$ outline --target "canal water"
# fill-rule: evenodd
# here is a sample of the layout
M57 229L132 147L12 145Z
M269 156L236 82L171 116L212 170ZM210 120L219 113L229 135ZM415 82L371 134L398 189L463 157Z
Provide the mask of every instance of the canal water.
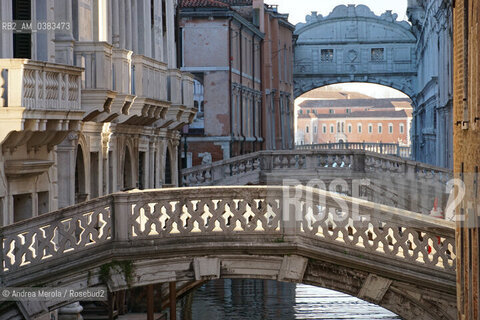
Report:
M395 320L400 318L389 311L377 306L344 294L316 287L299 284L294 284L265 280L233 280L228 279L211 281L203 285L180 300L177 306L177 320L278 320L309 319L330 319Z

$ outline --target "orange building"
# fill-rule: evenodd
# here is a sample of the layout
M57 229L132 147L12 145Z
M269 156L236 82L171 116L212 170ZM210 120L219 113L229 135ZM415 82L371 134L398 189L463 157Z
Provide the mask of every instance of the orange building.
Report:
M353 92L316 90L312 93L302 96L305 100L298 105L297 122L296 145L309 144L347 142L369 142L398 143L405 146L410 146L410 125L412 117L411 99L405 98L377 99L361 94Z

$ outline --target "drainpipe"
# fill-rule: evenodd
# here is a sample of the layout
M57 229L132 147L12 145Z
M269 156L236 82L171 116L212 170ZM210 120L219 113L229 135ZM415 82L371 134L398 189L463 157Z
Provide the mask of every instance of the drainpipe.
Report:
M253 96L253 104L252 108L253 114L253 134L255 138L255 140L253 143L253 152L257 152L257 147L258 139L256 129L256 109L255 107L257 106L256 102L255 87L256 89L255 74L256 76L255 67L255 36L253 33L252 38L252 71L253 87L254 91Z
M230 91L229 98L230 120L230 138L229 145L230 143L229 154L230 159L232 156L232 150L234 134L233 133L233 103L232 94L233 94L232 85L232 36L231 38L232 29L231 25L233 17L229 17L228 20L228 36L229 68L229 93Z
M243 25L240 26L239 37L240 59L240 121L241 127L240 134L241 138L240 155L244 154L244 144L246 139L245 138L243 127L244 126L243 119L243 106L244 108L243 99L243 47L242 42L243 34L242 36Z
M266 104L266 98L263 78L264 72L263 68L264 66L264 52L263 48L264 44L264 39L261 39L260 44L260 77L261 85L260 83L260 88L261 96L259 110L259 133L261 138L265 137L263 124L263 113L264 105L263 107L264 101L266 106L267 102ZM265 149L266 143L265 138L264 139L261 145L261 149ZM264 98L265 95L265 100Z

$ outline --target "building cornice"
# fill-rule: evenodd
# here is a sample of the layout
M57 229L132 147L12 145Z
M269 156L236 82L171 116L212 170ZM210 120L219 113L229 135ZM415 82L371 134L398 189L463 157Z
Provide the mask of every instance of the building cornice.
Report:
M245 27L252 33L261 39L264 39L265 35L255 26L236 12L231 10L222 10L211 8L197 8L195 9L181 9L180 14L181 18L216 18L233 18L236 22Z

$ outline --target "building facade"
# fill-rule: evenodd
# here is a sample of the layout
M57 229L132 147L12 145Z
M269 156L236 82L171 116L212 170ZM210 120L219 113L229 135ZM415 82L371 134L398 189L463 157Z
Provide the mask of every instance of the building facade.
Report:
M40 23L37 32L21 33L1 31L0 36L0 107L0 202L1 224L5 225L110 193L133 188L155 188L177 184L179 129L192 121L196 111L193 105L193 76L176 68L175 18L175 0L119 0L74 0L56 1L6 0L1 2L0 15L2 21L31 20L35 26ZM41 29L42 23L66 23L54 30Z
M453 168L453 133L452 129L453 115L453 73L452 0L431 0L425 1L409 0L407 12L409 19L412 24L412 29L417 39L416 51L418 72L416 93L412 98L415 105L412 135L414 157L418 161L449 168Z
M478 63L480 56L480 31L477 18L480 17L480 5L478 1L468 0L456 0L454 10L454 60L454 117L453 121L454 143L454 169L455 177L462 180L465 185L464 194L457 208L457 230L456 234L458 319L467 320L480 319L480 292L479 288L480 278L480 217L479 210L478 169L480 165L480 102L480 76Z
M327 143L352 142L397 143L402 146L410 146L409 134L412 117L411 99L405 98L377 99L353 92L329 91L316 89L302 96L305 100L298 105L296 144L318 144Z
M180 13L181 61L182 70L190 72L195 75L195 102L199 110L185 138L186 143L183 147L186 167L219 160L263 149L288 148L293 146L293 110L292 91L293 77L291 68L293 56L293 26L287 22L288 16L279 14L274 7L265 5L262 1L237 1L229 0L213 1L183 0Z

